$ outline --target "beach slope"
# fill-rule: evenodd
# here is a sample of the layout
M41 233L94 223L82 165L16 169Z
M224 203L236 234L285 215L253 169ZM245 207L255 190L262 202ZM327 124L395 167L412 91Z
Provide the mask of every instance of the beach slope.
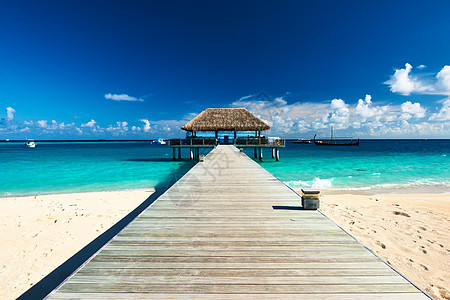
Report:
M144 190L133 190L63 194L0 198L1 203L0 222L0 299L12 299L19 296L44 277L121 219L149 197L154 192L153 188Z
M450 299L450 237L450 194L388 194L376 195L334 194L326 190L321 199L321 211L414 283L436 299Z

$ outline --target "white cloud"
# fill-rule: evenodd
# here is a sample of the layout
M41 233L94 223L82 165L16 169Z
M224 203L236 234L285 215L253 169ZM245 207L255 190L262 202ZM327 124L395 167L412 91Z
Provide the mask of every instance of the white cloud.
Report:
M446 64L436 76L437 80L436 86L438 90L444 91L445 94L450 94L450 66Z
M107 132L111 132L114 135L118 135L125 134L129 130L128 126L128 122L124 122L126 121L122 122L116 122L116 124L114 125L109 125L106 129Z
M304 132L312 127L312 122L318 118L322 118L325 111L329 108L329 104L321 103L304 102L302 103L298 102L290 104L282 97L278 97L273 100L268 99L266 100L254 99L256 96L245 96L236 101L231 104L232 107L244 107L266 122L269 126L273 127L274 134L280 133L284 133L295 130L294 127ZM298 124L297 120L303 120L306 122Z
M140 119L141 122L145 122L144 123L143 131L145 132L149 132L151 128L150 123L148 119Z
M413 117L417 118L421 118L425 117L425 115L426 109L422 107L420 103L416 102L417 103L412 103L411 101L407 101L401 104L401 109L402 113L400 117L403 120L408 120Z
M378 122L382 116L388 111L389 107L387 106L374 106L371 100L373 98L369 95L366 95L364 100L360 99L359 98L358 103L355 110L355 114L361 117L361 122L365 122L369 119L374 119Z
M395 93L399 93L403 95L409 95L412 93L421 93L426 91L430 87L425 86L417 79L410 76L410 73L413 67L407 62L404 69L396 69L394 75L392 75L390 80L384 82L390 86L390 90Z
M414 77L410 75L413 68L409 63L406 63L404 69L396 69L394 75L392 75L390 79L384 83L389 85L392 92L408 96L413 93L418 94L441 95L450 95L450 66L446 65L436 74L435 78L427 78L426 74L421 74L421 77Z
M246 96L244 100L239 100L232 103L232 107L244 107L267 122L272 128L266 135L294 138L311 138L315 134L328 136L331 124L337 131L337 135L343 135L365 137L417 137L448 136L450 129L450 123L438 123L438 121L450 119L450 99L444 103L440 112L433 115L432 122L422 122L418 120L427 116L427 109L419 102L406 101L400 105L382 105L375 103L370 95L366 95L364 99L360 99L355 103L348 102L337 98L327 103L302 102L287 103L286 99L268 100L252 99Z
M419 69L423 69L427 67L426 66L422 64L416 67Z
M48 121L46 120L40 120L36 122L39 127L43 128L47 128L48 126Z
M348 127L349 118L350 114L350 110L348 109L348 105L341 99L333 99L331 102L330 107L332 111L332 112L324 116L322 119L324 123L332 123L337 126L335 127L338 129L343 129Z
M6 120L8 121L12 121L14 119L14 115L15 111L12 107L7 107L6 109L7 113Z
M82 124L81 123L81 127L91 128L95 128L96 126L96 121L93 119L92 118L89 122Z
M240 101L254 97L256 95L246 95L248 96L244 96L239 99L239 101Z
M133 97L126 94L115 94L107 93L109 94L105 94L104 98L116 101L127 101L142 102L145 100L141 98L139 98Z
M450 121L450 97L443 102L442 107L439 111L438 113L434 113L430 118L430 120L439 121Z
M92 132L96 132L101 131L99 132L104 132L103 128L100 128L100 127L94 119L91 119L89 122L81 124L81 128L85 128L90 130Z

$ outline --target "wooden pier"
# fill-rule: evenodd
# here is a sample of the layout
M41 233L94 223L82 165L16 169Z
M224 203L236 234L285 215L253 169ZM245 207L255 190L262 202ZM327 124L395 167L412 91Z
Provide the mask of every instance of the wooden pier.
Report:
M428 299L424 294L318 211L301 210L301 198L271 174L233 146L219 146L206 157L205 161L197 164L120 233L61 287L50 295L50 299L114 299L118 298L199 299L276 298L289 299Z
M270 140L266 138L235 138L232 145L239 149L250 148L254 148L254 157L259 159L262 163L263 159L263 149L270 149L272 153L272 157L279 161L280 155L280 148L284 148L286 144L286 140L278 138L275 140ZM172 139L168 140L168 146L173 150L173 160L177 160L177 151L179 161L182 157L181 152L182 149L188 149L189 151L191 160L198 159L200 154L199 149L206 148L214 148L219 145L219 140L215 138L190 138L188 139Z

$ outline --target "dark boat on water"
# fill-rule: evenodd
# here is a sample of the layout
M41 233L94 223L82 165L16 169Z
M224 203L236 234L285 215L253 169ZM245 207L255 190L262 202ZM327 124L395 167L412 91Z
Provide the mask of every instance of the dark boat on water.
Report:
M333 137L333 127L331 127L331 139L328 141L316 140L317 133L314 137L314 141L315 145L335 146L359 146L359 138L355 141L350 137L351 138L342 137L338 137L340 138ZM350 141L345 141L345 139L350 139Z

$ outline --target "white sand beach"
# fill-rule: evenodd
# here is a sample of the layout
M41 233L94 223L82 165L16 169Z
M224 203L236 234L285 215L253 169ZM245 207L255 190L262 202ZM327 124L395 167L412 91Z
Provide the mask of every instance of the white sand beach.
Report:
M450 299L450 194L389 194L375 195L335 194L331 191L324 191L321 201L321 211L348 232L418 286L436 299Z
M153 193L153 188L143 190L130 190L101 192L43 195L33 196L0 198L1 207L0 217L0 299L13 299L19 296L24 292L113 225L144 201Z
M0 299L10 299L17 297L118 221L150 196L154 191L150 189L70 194L1 198L2 208L0 214ZM450 267L450 194L393 194L379 195L335 194L325 190L321 199L321 211L421 288L437 299L449 299L450 277L448 271Z

